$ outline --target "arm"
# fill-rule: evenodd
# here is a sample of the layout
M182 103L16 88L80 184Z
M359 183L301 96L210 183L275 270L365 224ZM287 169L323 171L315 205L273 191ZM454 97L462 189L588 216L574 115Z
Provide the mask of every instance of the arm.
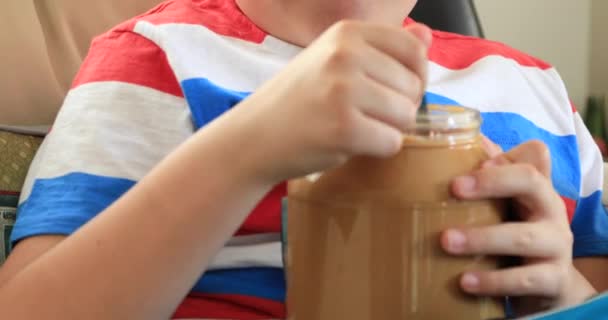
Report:
M20 234L15 250L0 271L0 307L7 318L22 319L43 318L167 318L206 268L210 259L232 234L271 184L270 180L255 181L259 170L255 166L263 163L255 144L239 137L255 135L253 126L221 125L235 120L223 120L200 131L169 155L164 157L192 135L187 106L183 98L178 96L179 86L161 50L149 41L131 32L118 31L96 41L58 118L32 166L33 188L28 188L13 235ZM62 178L77 176L94 177L98 180L72 183ZM139 182L125 195L125 180ZM49 187L48 181L58 181L63 183ZM248 161L232 161L244 156Z
M136 314L138 318L169 318L170 313L192 286L213 255L233 233L249 211L271 186L250 174L259 171L252 167L231 166L231 170L226 170L226 164L236 157L246 156L250 160L243 165L259 163L252 145L234 145L235 149L227 150L223 146L225 141L239 141L238 136L249 136L240 130L223 130L216 125L216 129L204 130L163 162L124 197L72 236L58 243L53 250L37 259L33 259L26 249L34 247L39 251L48 250L58 238L36 238L17 246L14 261L12 256L7 267L0 270L0 277L5 280L0 289L0 301L24 301L24 297L36 303L36 308L24 308L21 304L1 303L4 315L15 319L34 318L38 316L49 318L89 318L94 315L98 318L129 318ZM66 293L77 293L77 303L62 303L56 300L70 299ZM24 265L21 260L33 260L23 271L17 272L15 267ZM62 270L51 277L47 276L49 270ZM167 212L174 213L171 219L165 219ZM133 269L138 270L137 280L133 278ZM205 192L206 197L201 197L201 192ZM177 198L181 201L166 201Z

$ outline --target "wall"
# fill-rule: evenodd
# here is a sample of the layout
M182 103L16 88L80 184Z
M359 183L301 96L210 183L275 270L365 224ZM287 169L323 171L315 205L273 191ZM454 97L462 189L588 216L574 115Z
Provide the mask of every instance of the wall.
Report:
M545 60L555 66L566 83L572 100L582 109L589 91L590 69L589 65L590 57L591 1L599 2L604 7L608 6L608 0L475 0L482 24L487 38L503 42L509 45ZM604 73L607 78L608 74Z
M590 91L594 94L601 94L608 95L608 19L605 18L608 14L608 1L604 0L592 0L592 26L590 76Z

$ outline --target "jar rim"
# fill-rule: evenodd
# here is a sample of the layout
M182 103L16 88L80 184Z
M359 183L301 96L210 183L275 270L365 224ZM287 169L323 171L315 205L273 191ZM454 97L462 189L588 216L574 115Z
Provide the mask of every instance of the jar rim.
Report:
M451 105L429 104L426 110L417 112L416 120L411 127L406 130L405 136L420 141L450 142L469 141L478 137L482 121L480 111L463 106Z
M481 117L479 111L471 108L454 105L429 104L424 112L420 111L417 113L416 118L415 127L418 128L451 129L469 129L481 126Z

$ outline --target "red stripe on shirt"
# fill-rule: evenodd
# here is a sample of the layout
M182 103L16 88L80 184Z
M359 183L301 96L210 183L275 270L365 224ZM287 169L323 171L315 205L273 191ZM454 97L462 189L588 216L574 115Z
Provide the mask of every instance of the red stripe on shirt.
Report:
M261 43L267 34L253 23L250 19L243 14L236 4L234 0L171 0L163 3L137 19L146 21L153 24L179 23L197 25L205 27L215 33L256 43Z
M544 70L550 69L552 66L542 60L535 58L501 43L479 38L441 31L437 30L433 30L433 43L429 51L429 56L430 60L449 69L459 70L467 68L479 60L489 56L501 56L505 58L513 60L521 66L530 67L535 67ZM417 22L408 17L404 22L404 26L410 25Z
M170 66L164 51L151 41L129 30L134 24L129 22L95 39L83 64L73 83L72 88L88 83L106 81L116 81L148 87L179 97L183 97L183 93L176 77Z
M449 69L459 70L467 68L479 60L489 56L501 56L505 58L513 60L521 66L530 67L535 67L544 70L551 69L550 65L540 60L500 43L477 38L439 31L433 31L433 43L430 49L429 56L430 60Z
M568 217L570 224L573 220L573 219L576 209L577 203L575 200L565 197L561 196L562 200L563 200L566 207Z
M277 233L281 232L281 223L282 199L287 195L287 184L284 183L277 186L270 192L264 198L252 212L246 220L236 235L244 235L260 233Z
M173 319L186 318L230 319L249 320L253 320L280 319L285 318L286 311L283 303L270 300L252 297L235 295L213 295L197 293L191 293L183 302L172 317Z
M571 107L573 113L577 113L578 111L576 106L574 102L572 101L570 101Z

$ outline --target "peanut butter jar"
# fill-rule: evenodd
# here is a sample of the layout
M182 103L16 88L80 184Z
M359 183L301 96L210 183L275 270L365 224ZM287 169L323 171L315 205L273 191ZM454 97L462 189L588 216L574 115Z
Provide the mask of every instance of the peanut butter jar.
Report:
M476 110L457 106L429 105L427 112L418 114L416 123L405 133L403 148L396 156L386 159L355 157L337 168L289 182L286 219L285 265L287 276L287 298L288 320L372 320L389 319L430 320L451 319L484 320L504 317L504 307L496 299L472 297L462 292L458 286L459 275L468 270L486 270L498 268L499 258L486 256L458 257L446 255L440 247L439 238L442 231L451 227L498 225L505 217L504 203L499 200L475 201L459 201L451 195L450 184L453 178L473 171L488 157L482 146L480 130L481 118Z

